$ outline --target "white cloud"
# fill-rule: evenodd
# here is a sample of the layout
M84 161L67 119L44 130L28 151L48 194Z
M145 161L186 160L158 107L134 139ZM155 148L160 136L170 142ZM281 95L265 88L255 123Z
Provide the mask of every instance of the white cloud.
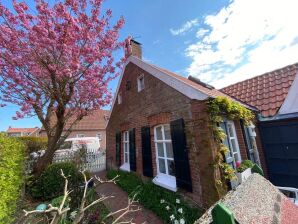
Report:
M189 74L199 77L202 80L210 83L219 88L275 69L293 63L298 62L298 31L297 27L298 15L297 10L298 6L298 2L293 0L234 0L228 6L221 9L217 14L206 16L203 21L205 27L199 29L197 33L197 42L188 46L186 50L186 55L191 58L192 62L187 70Z
M170 30L171 34L175 36L177 35L181 35L190 30L195 26L197 26L199 24L199 20L197 18L192 20L191 20L184 23L180 28L176 29L171 28Z

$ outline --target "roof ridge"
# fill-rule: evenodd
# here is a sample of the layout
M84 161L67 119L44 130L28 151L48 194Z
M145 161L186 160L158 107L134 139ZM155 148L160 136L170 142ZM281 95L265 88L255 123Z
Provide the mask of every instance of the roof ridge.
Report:
M296 69L298 69L298 63L297 61L296 63L295 63L285 66L275 69L265 73L258 75L255 76L244 80L242 81L237 82L233 84L227 86L220 89L219 90L221 91L232 86L240 84L240 83L255 79L256 78L264 76L269 74L275 72L288 68L293 67L297 67Z

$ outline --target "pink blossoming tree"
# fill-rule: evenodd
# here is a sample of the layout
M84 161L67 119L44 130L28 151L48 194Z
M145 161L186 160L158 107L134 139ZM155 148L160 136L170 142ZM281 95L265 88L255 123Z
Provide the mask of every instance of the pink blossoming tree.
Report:
M118 41L119 31L125 22L122 17L113 25L109 25L112 14L111 9L101 13L103 0L58 0L51 6L44 0L35 0L36 10L29 9L27 3L13 1L14 11L10 11L0 0L0 103L3 108L7 102L20 106L20 110L15 114L15 119L36 115L46 131L48 138L48 148L44 156L40 158L34 170L37 175L51 162L55 151L62 142L61 135L64 130L67 137L74 124L93 111L109 104L111 99L111 94L108 88L108 83L117 75L124 59L115 62L113 56L114 51L123 47L123 43ZM69 127L65 131L65 123Z

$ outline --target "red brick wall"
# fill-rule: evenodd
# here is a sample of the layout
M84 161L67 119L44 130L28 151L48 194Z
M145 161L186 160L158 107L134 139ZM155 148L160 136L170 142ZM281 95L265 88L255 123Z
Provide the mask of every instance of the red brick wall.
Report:
M256 124L256 126L255 130L257 135L256 140L258 150L261 164L265 177L267 178L269 177L268 175L268 171L266 162L265 155L263 147L261 140L261 137L260 132L258 126L258 124Z
M240 121L238 120L239 121L234 121L234 123L236 131L239 147L241 156L241 158L242 162L243 160L247 160L248 158L247 153L247 149L245 141L244 136L243 130L242 130Z

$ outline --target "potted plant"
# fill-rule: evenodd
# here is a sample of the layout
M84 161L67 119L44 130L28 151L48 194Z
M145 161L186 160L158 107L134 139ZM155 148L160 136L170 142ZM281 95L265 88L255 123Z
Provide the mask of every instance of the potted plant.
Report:
M241 163L236 163L237 169L236 175L239 183L240 184L247 180L248 177L252 174L251 169L253 167L254 163L252 161L248 160L245 160Z

